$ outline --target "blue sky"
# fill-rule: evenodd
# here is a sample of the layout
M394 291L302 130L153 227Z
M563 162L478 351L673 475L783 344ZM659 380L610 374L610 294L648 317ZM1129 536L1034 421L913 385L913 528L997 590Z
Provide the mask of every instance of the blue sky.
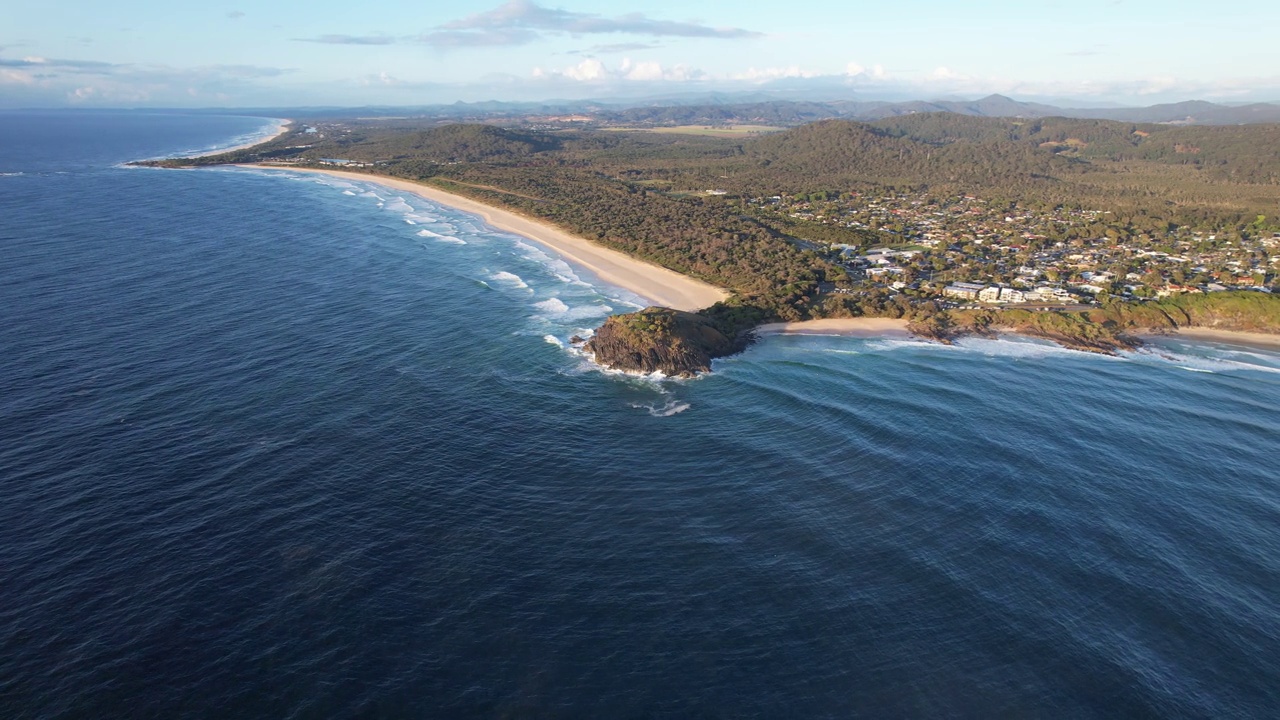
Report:
M469 0L458 2L318 0L280 3L45 0L7 3L0 13L0 107L109 106L213 107L323 105L416 105L441 102L670 95L679 93L788 88L827 97L874 99L976 97L998 91L1021 99L1073 99L1084 102L1143 104L1187 99L1280 101L1280 45L1273 37L1280 20L1280 3L1252 0L1213 3L1172 0L1077 0L1066 2L979 0L946 3L927 0L761 3L722 0L621 2L574 0Z

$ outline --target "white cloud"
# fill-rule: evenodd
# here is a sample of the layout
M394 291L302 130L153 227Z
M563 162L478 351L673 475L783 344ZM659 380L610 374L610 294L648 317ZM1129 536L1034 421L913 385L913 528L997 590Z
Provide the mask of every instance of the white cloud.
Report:
M0 85L8 84L23 85L32 85L37 81L29 72L18 69L10 69L0 68Z
M934 80L960 80L967 79L966 77L957 73L949 68L944 66L940 66L931 73L930 78Z
M629 80L642 81L655 81L664 79L664 73L661 63L654 61L634 63L627 57L622 63L619 69L620 73Z
M382 71L376 74L363 77L358 82L363 86L393 86L403 84L400 80L385 71Z
M0 97L0 106L45 106L65 104L98 105L142 104L154 101L181 104L195 96L189 91L195 88L199 97L225 97L232 91L257 90L261 80L279 77L291 71L285 69L245 65L220 65L182 68L154 65L115 64L107 62L26 56L20 59L0 57L0 86L11 88L8 96Z
M582 82L588 82L604 80L609 77L609 73L602 62L597 59L592 58L588 58L575 65L565 69L562 73L567 77Z
M716 27L697 22L686 22L656 19L635 11L613 18L599 14L544 7L530 0L509 0L498 7L444 23L419 34L406 36L381 34L368 36L328 34L307 38L293 38L297 41L349 45L421 44L443 49L460 49L525 45L552 37L583 37L593 35L627 35L654 38L674 38L736 40L761 38L763 33L736 27ZM637 48L637 43L618 43L613 46Z
M759 69L752 67L743 72L730 75L730 79L752 82L763 82L780 79L791 78L810 78L819 77L821 73L814 71L801 69L797 66L793 65L786 67L776 67Z
M868 68L856 62L851 61L845 66L844 75L864 81L868 80L881 81L888 79L889 75L882 64L877 63Z
M599 84L632 82L636 83L651 82L685 82L701 80L709 77L703 71L684 65L665 66L655 61L634 62L629 58L624 58L616 68L611 68L597 58L586 58L580 62L560 70L551 70L539 67L533 69L532 78L543 80L565 79L583 83L594 83Z
M645 36L726 39L745 39L762 37L762 33L734 27L715 27L695 22L684 22L654 19L636 11L617 17L548 8L528 0L509 0L496 8L447 23L419 38L423 43L455 46L473 42L477 44L519 44L543 37L545 33L580 35L597 34L625 34ZM496 32L499 42L491 42L488 37Z

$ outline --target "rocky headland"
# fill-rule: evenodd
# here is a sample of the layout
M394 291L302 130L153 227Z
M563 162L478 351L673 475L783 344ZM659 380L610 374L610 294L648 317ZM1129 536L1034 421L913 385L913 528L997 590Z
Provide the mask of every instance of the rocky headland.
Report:
M1110 354L1142 347L1142 335L1170 334L1190 328L1280 336L1280 297L1258 292L1236 292L1179 297L1143 303L1117 301L1086 310L1075 311L1004 308L921 311L899 320L913 336L948 344L967 336L995 337L1003 332L1045 339L1074 350ZM710 370L711 360L745 350L754 336L753 330L724 331L725 324L703 314L651 307L638 312L610 317L585 346L599 364L618 370L644 373L661 372L669 376L686 377Z
M658 307L650 307L637 312L609 317L585 346L600 364L613 369L647 374L657 372L676 377L692 377L698 373L710 371L712 359L733 354L744 349L749 342L749 337L729 337L709 319L699 314Z

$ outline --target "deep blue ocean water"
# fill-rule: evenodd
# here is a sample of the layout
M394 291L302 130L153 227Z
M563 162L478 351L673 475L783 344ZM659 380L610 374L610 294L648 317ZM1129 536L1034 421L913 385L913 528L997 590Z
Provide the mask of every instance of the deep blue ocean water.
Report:
M0 113L0 716L7 718L616 717L1277 717L1280 703L1280 355L1247 347L1173 342L1116 359L1026 341L968 341L955 348L899 340L785 336L769 338L697 381L660 381L600 373L565 346L568 337L643 302L467 215L369 184L246 170L165 171L121 168L122 161L236 144L274 125L266 119L121 113Z

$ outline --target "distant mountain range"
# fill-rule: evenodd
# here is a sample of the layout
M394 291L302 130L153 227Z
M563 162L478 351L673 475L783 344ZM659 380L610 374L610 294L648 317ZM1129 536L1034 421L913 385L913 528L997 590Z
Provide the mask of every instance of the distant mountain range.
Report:
M1220 105L1203 101L1189 101L1180 103L1156 105L1144 108L1121 109L1063 110L1070 117L1108 119L1132 122L1228 125L1239 124L1273 123L1280 122L1280 105L1264 103L1235 106Z
M977 100L896 101L779 99L763 93L743 94L713 93L693 96L665 97L629 101L581 100L553 100L542 102L505 102L495 101L412 107L312 108L238 108L238 112L279 117L345 118L399 117L410 116L455 121L580 116L609 124L668 125L706 125L749 124L793 126L825 119L872 121L923 113L947 112L966 116L1001 118L1036 118L1055 117L1114 120L1123 122L1189 125L1228 125L1280 123L1280 104L1223 105L1204 101L1190 101L1136 108L1113 107L1079 108L1018 101L996 93ZM226 113L226 108L208 111Z
M618 109L596 108L593 115L615 122L633 122L659 124L722 124L729 123L794 125L824 119L839 118L863 121L871 121L923 113L945 112L974 117L1024 118L1062 117L1084 119L1105 119L1125 122L1200 125L1230 125L1280 122L1280 105L1261 103L1239 106L1221 105L1203 101L1192 101L1139 108L1066 108L1043 104L1017 101L1001 95L991 95L974 101L839 101L827 102L773 101L737 104L675 105Z

